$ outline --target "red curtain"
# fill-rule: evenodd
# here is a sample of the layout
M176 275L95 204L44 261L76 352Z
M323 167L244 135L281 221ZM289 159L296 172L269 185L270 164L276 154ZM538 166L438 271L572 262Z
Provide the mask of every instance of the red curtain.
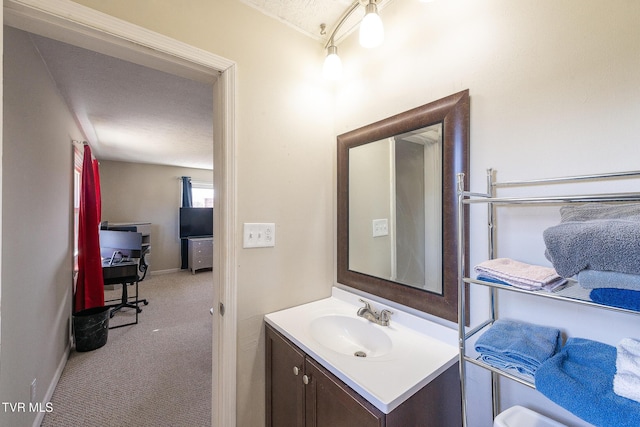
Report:
M79 216L78 239L78 277L74 302L74 312L95 307L104 306L104 288L102 272L102 264L100 252L99 235L100 211L101 206L98 169L92 158L90 147L85 145L82 171Z

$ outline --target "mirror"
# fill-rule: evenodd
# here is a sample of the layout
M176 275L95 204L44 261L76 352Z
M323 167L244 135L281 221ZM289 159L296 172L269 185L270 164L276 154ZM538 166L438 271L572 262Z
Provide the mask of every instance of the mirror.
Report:
M469 94L467 90L338 136L338 282L451 321L457 321L458 287L456 174L463 172L468 182L469 154ZM466 206L463 221L468 222Z
M442 122L430 126L349 149L349 270L366 274L437 293L442 295L441 252L442 216L441 180L442 172L441 153L442 149Z

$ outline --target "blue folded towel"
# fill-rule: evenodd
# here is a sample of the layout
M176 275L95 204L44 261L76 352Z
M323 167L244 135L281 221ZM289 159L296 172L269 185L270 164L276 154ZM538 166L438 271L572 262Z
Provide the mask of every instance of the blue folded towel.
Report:
M603 288L611 288L626 289L640 291L640 275L636 274L628 274L612 271L600 271L587 269L579 272L577 276L578 281L581 287L588 289Z
M637 311L640 311L640 291L635 291L626 289L604 288L597 288L591 290L589 295L592 301L598 303L605 305Z
M616 370L616 347L583 338L569 338L561 351L541 365L535 375L535 383L537 390L554 402L591 424L601 427L640 427L640 403L617 395L613 392L613 380Z
M600 219L591 221L577 222L564 222L546 229L543 233L544 241L547 249L545 254L560 276L568 278L585 269L608 271L614 271L630 274L640 274L640 225L638 221L615 219Z
M503 370L515 370L521 374L533 376L540 365L559 350L562 344L562 337L559 329L508 319L498 319L476 342L475 349L480 355L480 359L490 365Z
M510 284L502 280L486 275L482 274L478 274L477 276L477 280L483 281L491 283L501 284L507 286L511 286Z

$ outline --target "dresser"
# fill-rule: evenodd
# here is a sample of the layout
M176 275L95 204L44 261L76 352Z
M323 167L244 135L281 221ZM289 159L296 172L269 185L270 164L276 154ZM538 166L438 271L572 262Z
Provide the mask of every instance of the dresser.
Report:
M188 238L188 268L194 275L197 270L204 269L211 269L213 266L213 237L203 237L201 238L195 237L193 238Z

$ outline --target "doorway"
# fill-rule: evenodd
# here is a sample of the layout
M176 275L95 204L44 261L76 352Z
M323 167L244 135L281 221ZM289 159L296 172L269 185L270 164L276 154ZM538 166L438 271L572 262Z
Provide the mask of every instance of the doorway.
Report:
M32 0L5 0L3 18L4 23L22 30L112 56L138 63L172 73L201 73L214 77L213 93L214 103L214 182L217 201L214 222L214 299L212 303L214 308L212 345L213 349L212 372L212 426L235 425L236 321L236 275L234 267L236 255L234 238L235 216L236 169L235 164L235 64L231 61L125 22L72 2L52 2L48 4Z

